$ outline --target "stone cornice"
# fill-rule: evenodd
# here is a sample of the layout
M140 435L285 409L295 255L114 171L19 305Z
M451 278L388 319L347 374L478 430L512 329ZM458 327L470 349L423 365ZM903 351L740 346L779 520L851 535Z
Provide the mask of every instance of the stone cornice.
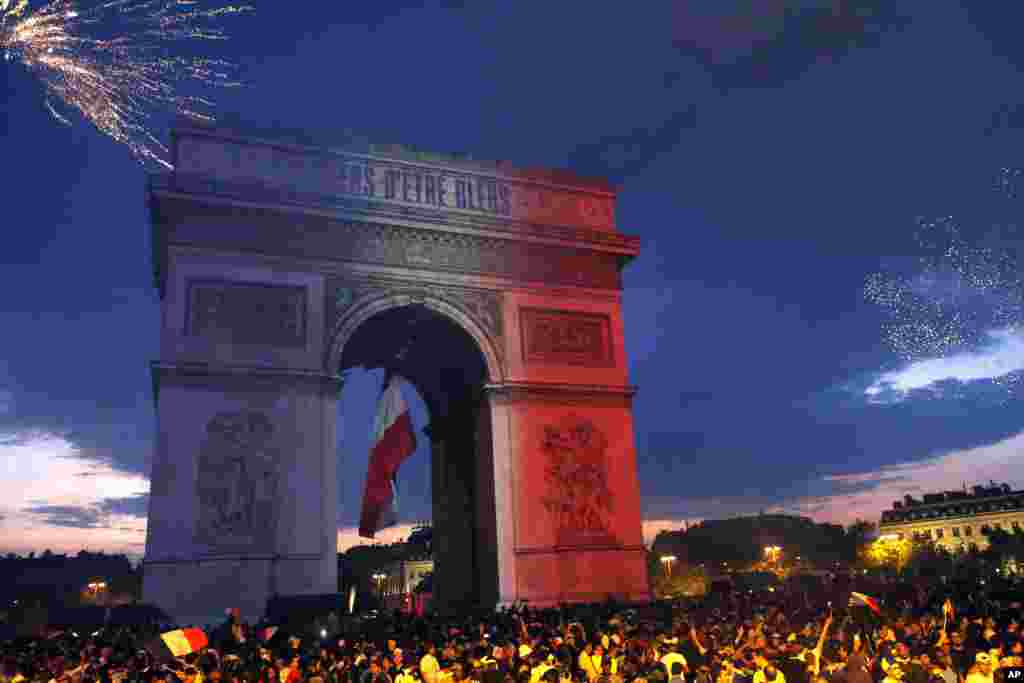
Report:
M1011 517L1016 517L1024 522L1024 508L1015 508L954 515L943 515L918 519L894 521L880 521L878 530L895 530L941 526L947 526L953 524L976 523L985 523L996 518Z
M340 264L334 261L293 257L280 257L267 254L248 253L243 255L218 249L180 245L173 245L173 253L186 254L198 257L216 255L218 262L248 267L255 263L268 267L317 273L329 278L342 278L375 287L412 287L423 284L427 284L438 287L497 292L512 292L618 303L622 303L622 290L595 289L569 285L557 286L541 282L522 282L504 277L462 273L432 273L428 275L416 269L397 266L383 266L355 263Z
M558 383L530 382L507 382L500 384L488 384L483 387L483 392L500 400L550 400L563 401L567 399L588 401L603 400L630 402L638 390L636 386L592 385L582 385Z
M214 206L235 206L283 213L296 212L343 222L385 223L390 226L440 231L476 237L530 242L616 253L628 261L639 254L640 238L620 233L567 226L540 225L479 217L463 217L415 207L396 207L375 202L337 195L324 195L177 173L169 174L154 174L149 177L151 219L155 224L161 221L160 206L153 199L176 199Z
M518 547L513 550L516 555L547 555L567 553L592 552L646 552L646 548L642 545L621 545L615 544L587 545L562 546L548 546L532 548L530 547Z
M188 362L152 361L151 368L156 386L164 379L171 378L186 379L193 378L224 377L248 380L278 380L310 382L331 386L341 385L344 381L342 376L309 369L262 366L251 366Z

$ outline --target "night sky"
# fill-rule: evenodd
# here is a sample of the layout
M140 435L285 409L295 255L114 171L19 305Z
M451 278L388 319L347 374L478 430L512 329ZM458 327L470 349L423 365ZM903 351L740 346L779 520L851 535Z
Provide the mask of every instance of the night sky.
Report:
M643 239L641 255L625 272L624 315L632 381L640 387L634 408L645 537L690 520L777 509L845 523L877 514L903 495L995 481L1024 486L1024 416L1016 380L1024 365L1015 221L1021 210L1014 169L1024 165L1024 52L1016 3L953 1L719 0L620 2L256 2L256 12L229 22L234 39L222 51L241 64L248 87L218 94L220 110L260 125L319 131L360 130L376 140L607 177L619 186L618 228ZM0 552L104 550L142 554L154 422L148 363L158 356L159 302L152 281L143 170L124 148L79 122L63 127L48 114L40 88L19 65L0 61L0 197ZM342 395L340 548L354 542L378 376L356 375ZM400 514L406 522L429 518L429 451L424 445L400 471ZM959 247L938 256L958 263L927 267L922 233L945 234L954 225ZM889 284L901 316L864 291L873 277ZM1004 267L999 278L977 277L991 257ZM427 420L412 389L406 392L418 427ZM407 524L380 538L406 535Z

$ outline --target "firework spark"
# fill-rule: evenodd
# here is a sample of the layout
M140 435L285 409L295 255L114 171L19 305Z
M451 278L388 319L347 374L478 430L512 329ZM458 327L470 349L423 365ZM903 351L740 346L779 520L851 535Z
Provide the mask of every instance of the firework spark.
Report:
M190 55L187 43L224 40L227 36L216 24L224 16L252 11L250 6L235 5L204 6L204 0L108 0L97 4L55 0L33 11L27 0L0 0L0 49L8 62L20 62L43 84L47 95L46 107L58 122L69 123L68 111L77 111L105 135L127 146L141 163L171 168L166 149L153 130L158 115L169 112L205 120L213 120L213 102L200 93L213 87L237 87L236 67L229 61Z
M903 369L886 373L865 392L872 397L893 388L903 391L938 386L945 380L957 380L960 384L981 379L991 381L1008 395L1020 385L1024 363L1024 290L1015 247L1016 237L1008 234L1015 226L993 226L981 240L965 239L961 225L951 216L918 221L917 239L921 254L915 267L908 275L882 271L869 276L864 288L865 298L881 308L887 317L883 332L889 345L904 361ZM1015 198L1015 181L1020 172L1004 168L995 186L1008 198Z

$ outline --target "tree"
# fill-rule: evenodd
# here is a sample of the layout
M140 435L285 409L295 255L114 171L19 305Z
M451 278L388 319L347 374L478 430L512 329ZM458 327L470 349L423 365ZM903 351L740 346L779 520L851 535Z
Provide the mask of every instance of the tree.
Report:
M862 561L870 568L901 574L911 558L912 546L909 540L889 534L880 537L867 545L862 546L861 557Z
M413 593L432 593L433 573L432 571L425 573L413 589Z
M870 543L876 527L874 523L860 519L858 519L846 528L845 535L843 542L843 560L852 565L859 559L863 558L866 548Z
M983 531L989 542L989 547L980 553L986 563L1002 569L1010 569L1015 573L1020 571L1017 567L1024 562L1024 532L1019 527L1014 529L1012 533L1000 528L992 528Z
M935 579L941 576L951 576L955 569L955 556L946 548L937 545L930 539L919 539L912 542L910 548L910 554L905 567L908 574L921 578Z

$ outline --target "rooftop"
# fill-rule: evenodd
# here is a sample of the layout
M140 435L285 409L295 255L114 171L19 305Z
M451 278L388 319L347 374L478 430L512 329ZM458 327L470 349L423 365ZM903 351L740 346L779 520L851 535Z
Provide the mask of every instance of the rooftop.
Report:
M932 505L938 505L950 502L992 498L997 497L1021 495L1023 491L1013 491L1007 483L998 484L991 482L988 486L980 485L972 486L969 492L966 486L961 490L956 490L923 494L922 499L916 499L910 495L906 495L902 501L894 501L892 510L901 510Z

